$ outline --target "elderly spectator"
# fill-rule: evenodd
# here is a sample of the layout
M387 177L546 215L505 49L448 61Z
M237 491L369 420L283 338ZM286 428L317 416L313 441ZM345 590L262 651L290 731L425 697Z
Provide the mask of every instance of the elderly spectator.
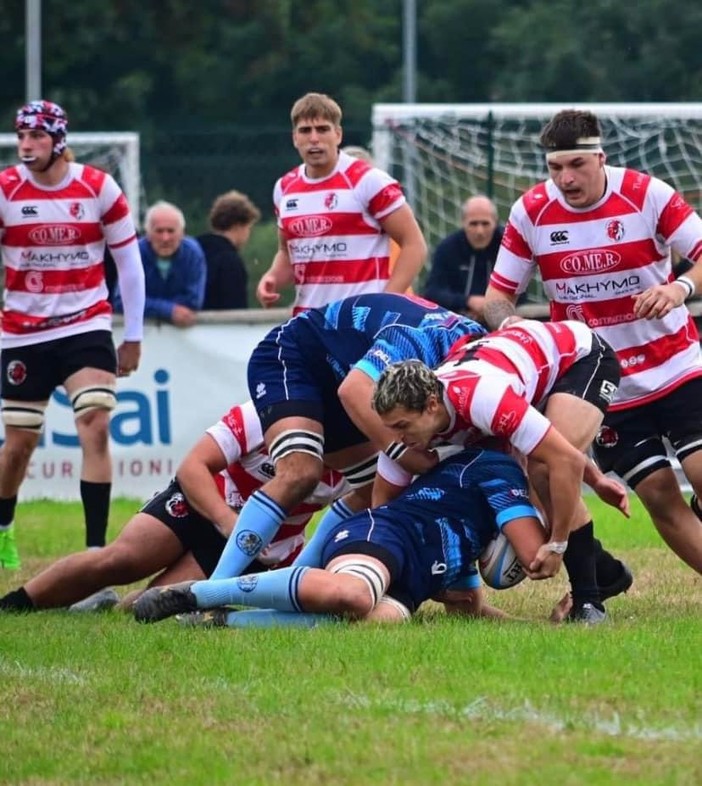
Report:
M462 209L462 228L445 237L436 247L430 272L423 292L424 296L445 307L466 315L483 322L483 309L485 290L499 250L504 228L499 225L496 206L487 196L477 195L465 200Z
M235 190L231 190L217 197L212 206L209 216L210 232L200 235L196 238L204 252L207 266L207 277L203 310L244 309L248 307L248 298L247 294L248 276L240 251L248 241L253 227L260 217L260 211L245 194Z
M176 206L165 201L158 201L148 209L145 219L145 236L140 239L139 248L145 275L146 287L145 316L170 322L178 327L188 327L196 322L196 312L202 308L206 279L206 263L202 249L195 239L185 235L185 219L181 210ZM116 289L114 299L115 311L121 311L122 302L120 292Z

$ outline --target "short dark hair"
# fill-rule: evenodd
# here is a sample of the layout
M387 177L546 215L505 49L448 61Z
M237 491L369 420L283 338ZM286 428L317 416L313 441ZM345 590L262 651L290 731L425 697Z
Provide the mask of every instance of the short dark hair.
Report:
M214 202L210 211L209 218L211 228L216 231L225 231L237 226L253 224L260 219L260 211L246 195L236 190L232 190L217 197Z
M559 112L545 125L541 132L539 141L544 148L554 150L575 148L577 140L582 138L601 137L601 128L598 118L592 112L572 109Z

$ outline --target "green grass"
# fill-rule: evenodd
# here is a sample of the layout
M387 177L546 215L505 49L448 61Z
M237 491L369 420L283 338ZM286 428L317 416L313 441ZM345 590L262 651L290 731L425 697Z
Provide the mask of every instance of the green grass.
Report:
M702 578L680 563L662 544L637 502L629 522L593 503L598 534L611 550L627 559L637 577L630 593L609 603L610 622L593 630L542 622L567 585L562 577L491 595L493 603L534 623L492 623L449 619L431 604L414 622L400 627L340 626L310 630L186 630L171 621L145 627L118 613L74 617L58 611L24 616L0 615L0 784L424 784L699 784L702 780ZM0 592L8 591L54 557L83 545L79 505L34 502L20 507L17 534L25 567L19 574L0 574ZM114 507L113 536L137 504L119 500Z

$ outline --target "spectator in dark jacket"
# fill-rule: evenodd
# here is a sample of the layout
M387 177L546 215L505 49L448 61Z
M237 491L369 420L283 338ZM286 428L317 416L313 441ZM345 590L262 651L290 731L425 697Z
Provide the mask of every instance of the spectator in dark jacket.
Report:
M253 225L260 219L260 212L245 194L232 190L217 197L212 206L209 217L211 231L196 237L204 252L207 268L207 277L203 310L241 309L249 307L247 294L248 276L244 262L239 253L248 241Z
M206 263L202 249L195 239L185 235L185 219L181 209L170 203L161 200L150 207L145 216L145 236L138 242L145 274L146 293L145 316L170 322L180 328L195 324L197 311L202 309L206 279ZM115 311L121 311L121 297L117 287L114 298Z
M444 307L465 314L478 321L483 321L484 294L500 245L504 228L499 224L496 206L487 196L478 195L467 199L462 208L463 225L461 229L449 235L438 244L433 256L431 269L423 292L424 296Z

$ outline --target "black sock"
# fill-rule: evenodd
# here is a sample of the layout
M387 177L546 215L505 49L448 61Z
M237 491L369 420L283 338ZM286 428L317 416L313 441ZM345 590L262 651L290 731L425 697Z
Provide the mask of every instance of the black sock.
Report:
M622 573L622 566L620 561L604 549L600 541L596 537L594 539L596 566L596 577L598 586L607 586L618 580Z
M0 526L7 527L13 522L16 504L17 504L17 495L7 498L0 498Z
M700 503L698 498L696 494L693 494L690 500L690 506L692 510L698 518L698 519L702 520L702 508L700 507Z
M97 483L81 480L80 485L81 498L83 503L86 532L86 547L101 547L105 545L110 503L111 483Z
M19 589L12 591L0 598L0 609L11 611L25 611L27 612L36 610L35 605L22 586Z
M593 527L592 520L585 525L571 533L568 540L568 545L563 561L569 577L574 605L578 606L587 603L591 603L601 608L599 601L599 593L596 580L596 566Z

